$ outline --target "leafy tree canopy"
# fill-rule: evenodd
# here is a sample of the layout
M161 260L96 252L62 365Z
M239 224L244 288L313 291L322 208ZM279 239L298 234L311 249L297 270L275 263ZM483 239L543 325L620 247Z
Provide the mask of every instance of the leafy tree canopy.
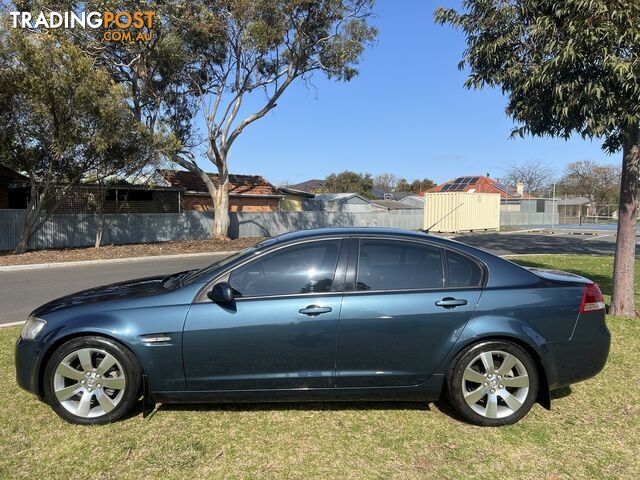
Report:
M371 175L367 173L358 173L350 171L344 171L337 174L330 174L326 178L322 193L357 193L367 198L373 198L373 179Z
M488 86L500 88L508 99L506 111L517 123L512 135L556 136L566 138L575 132L586 138L604 138L604 148L612 152L621 148L625 128L640 123L640 59L638 55L640 48L640 2L624 0L484 0L464 0L462 13L449 9L438 9L435 14L436 21L459 27L467 36L467 49L459 66L471 70L466 86L473 88Z

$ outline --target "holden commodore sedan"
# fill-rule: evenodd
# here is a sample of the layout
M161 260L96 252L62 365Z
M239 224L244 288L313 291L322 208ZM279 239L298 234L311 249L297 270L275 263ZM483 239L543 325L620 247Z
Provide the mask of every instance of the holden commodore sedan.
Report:
M106 423L122 418L142 398L146 405L175 402L374 400L435 401L445 392L462 419L481 426L510 425L523 417L536 401L550 409L550 391L593 376L603 368L609 352L610 336L605 323L605 306L599 287L588 279L568 273L525 268L478 249L450 240L401 229L313 229L272 238L202 269L161 277L146 278L87 290L48 303L32 312L16 344L17 384L44 399L63 419L80 424Z

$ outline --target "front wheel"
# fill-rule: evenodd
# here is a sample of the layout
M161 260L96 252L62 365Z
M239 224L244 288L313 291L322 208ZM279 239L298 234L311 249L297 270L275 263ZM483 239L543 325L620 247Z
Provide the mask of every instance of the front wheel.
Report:
M451 402L458 412L469 422L481 426L497 426L513 424L525 416L532 407L537 397L539 385L537 368L532 358L524 349L510 342L502 341L488 341L468 347L455 357L447 378L447 386Z
M75 338L65 343L56 350L48 361L44 374L44 391L46 400L57 414L71 423L84 424L102 424L112 422L121 418L129 412L139 397L141 378L141 369L135 356L127 349L116 342L102 337L90 336Z

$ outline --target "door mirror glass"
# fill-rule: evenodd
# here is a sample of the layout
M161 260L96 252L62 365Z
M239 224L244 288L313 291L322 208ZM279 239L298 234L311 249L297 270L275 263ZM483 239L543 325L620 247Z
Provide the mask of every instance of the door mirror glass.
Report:
M231 286L226 282L221 282L214 285L212 289L207 295L209 299L216 303L229 304L234 301L234 295Z

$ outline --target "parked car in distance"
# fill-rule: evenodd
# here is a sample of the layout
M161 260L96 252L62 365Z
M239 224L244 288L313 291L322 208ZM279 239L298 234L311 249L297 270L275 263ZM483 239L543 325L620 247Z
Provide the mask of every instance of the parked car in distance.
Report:
M107 423L122 418L144 394L147 402L200 402L342 400L400 400L435 401L445 392L462 419L486 427L511 424L522 418L536 401L549 408L551 390L594 376L605 366L611 338L605 323L605 307L599 287L588 279L568 273L525 268L468 245L427 234L400 230L344 228L301 231L272 238L202 269L94 288L47 303L31 314L16 345L17 384L42 398L64 419L79 424Z

